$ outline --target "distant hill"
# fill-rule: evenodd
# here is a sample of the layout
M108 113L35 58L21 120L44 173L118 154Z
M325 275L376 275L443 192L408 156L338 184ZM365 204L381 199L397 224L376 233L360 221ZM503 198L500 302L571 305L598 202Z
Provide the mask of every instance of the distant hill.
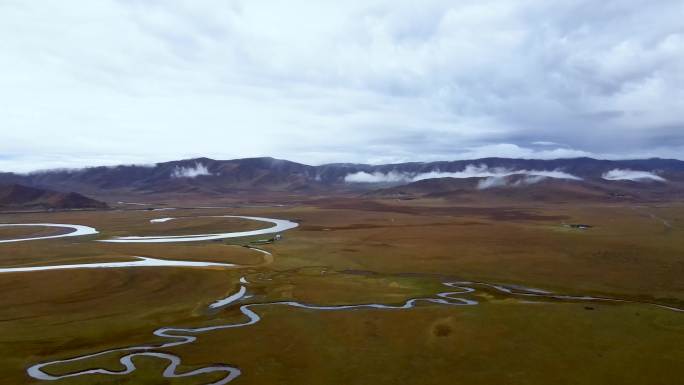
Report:
M107 208L106 204L73 192L65 193L25 186L17 184L12 184L8 185L0 185L0 209L84 209Z
M266 157L226 160L199 158L145 165L127 165L66 170L39 171L28 174L0 173L0 184L19 184L37 188L77 192L93 196L110 196L114 194L165 194L209 196L232 196L253 197L261 193L281 193L283 197L337 194L368 194L372 196L388 196L401 193L414 196L437 195L452 196L476 192L482 195L529 196L524 191L547 191L549 195L574 197L635 196L643 196L645 191L666 196L676 195L684 186L684 161L667 159L619 160L602 160L587 158L543 160L496 158L435 162L418 162L378 165L342 163L313 166ZM483 189L480 183L489 183L493 189ZM395 190L386 190L399 186L406 186ZM556 178L540 176L561 176ZM503 177L510 179L503 183Z
M149 166L133 165L125 165L110 167L94 167L81 169L51 170L36 172L28 174L0 173L0 183L18 183L36 187L92 193L116 191L130 191L144 193L199 193L220 194L244 190L248 191L253 190L291 191L306 190L315 186L316 168L298 163L270 158L256 158L222 161L205 158L185 160L161 163Z
M615 201L673 199L684 199L684 184L680 182L584 180L563 179L515 174L502 177L440 178L422 180L402 185L376 189L363 194L368 197L405 199L428 198L438 198L457 201L462 201L531 202L562 202L579 200L588 201Z

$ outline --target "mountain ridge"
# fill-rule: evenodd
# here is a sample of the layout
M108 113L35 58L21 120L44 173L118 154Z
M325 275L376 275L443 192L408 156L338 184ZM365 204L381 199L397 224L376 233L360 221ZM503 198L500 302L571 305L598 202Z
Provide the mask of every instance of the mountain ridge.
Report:
M0 184L20 184L33 187L66 191L74 191L85 194L120 191L150 194L168 193L231 194L261 192L277 192L310 195L320 194L361 192L408 184L424 179L443 177L467 178L472 177L488 178L516 174L534 175L542 173L536 177L559 177L609 186L620 187L627 177L637 181L661 179L675 189L680 188L684 180L684 161L658 158L619 160L607 160L584 157L555 159L528 159L493 157L468 160L396 163L375 165L351 163L332 163L315 166L269 157L260 157L222 160L201 157L157 163L152 165L126 165L90 167L78 169L44 170L25 174L9 173L0 173ZM433 193L440 192L437 187Z
M0 185L0 209L99 209L108 208L105 203L95 200L75 192L61 192L15 184Z

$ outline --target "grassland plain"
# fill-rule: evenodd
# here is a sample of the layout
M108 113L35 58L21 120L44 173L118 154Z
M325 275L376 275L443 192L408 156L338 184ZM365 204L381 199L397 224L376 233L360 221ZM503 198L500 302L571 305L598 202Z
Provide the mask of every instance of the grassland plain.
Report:
M8 383L44 383L29 378L24 371L31 364L129 345L160 342L151 332L160 326L200 326L236 322L244 318L235 307L210 311L207 305L236 291L243 276L248 280L249 303L289 300L326 305L373 303L399 304L410 298L431 296L442 290L441 281L463 280L524 285L568 294L601 296L684 307L684 208L681 204L613 205L572 204L513 207L454 206L437 200L377 201L347 199L287 207L156 211L140 210L1 215L4 223L52 222L90 225L101 231L100 235L0 245L2 267L122 260L137 255L168 259L207 260L247 265L239 269L148 268L1 274L0 321L0 371ZM244 372L234 383L319 384L495 384L677 384L684 358L684 314L641 303L617 304L520 298L484 288L467 296L480 302L479 306L450 307L424 304L409 310L357 310L326 312L280 306L261 306L262 321L252 326L208 333L194 343L165 350L183 358L183 371L220 362L236 366ZM301 227L286 233L283 241L264 247L275 255L272 260L240 246L247 239L179 244L107 244L93 241L113 236L238 231L267 225L246 221L190 217L229 214L252 215L297 220ZM174 380L161 378L164 362L144 357L135 362L140 369L128 376L86 376L53 382L59 384L202 384L219 378L214 374ZM56 374L94 367L121 368L117 354L49 369ZM164 217L189 217L153 225L149 220ZM576 230L562 224L590 223L590 230ZM0 237L15 236L9 230L0 230Z

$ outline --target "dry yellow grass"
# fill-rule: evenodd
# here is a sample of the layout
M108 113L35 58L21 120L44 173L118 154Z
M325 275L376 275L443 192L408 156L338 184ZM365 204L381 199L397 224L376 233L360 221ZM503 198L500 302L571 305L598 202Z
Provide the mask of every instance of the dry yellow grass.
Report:
M250 303L290 300L330 305L376 302L394 304L443 291L442 280L459 279L518 284L572 294L591 294L681 306L684 299L684 208L677 204L644 207L593 205L506 207L454 207L438 201L348 201L312 206L216 210L78 212L5 216L2 221L76 223L97 227L102 235L0 245L0 263L5 266L119 260L135 255L172 259L221 261L253 266L235 270L161 268L0 274L1 336L0 369L8 383L34 383L24 374L27 365L116 347L161 341L150 333L157 327L214 325L243 319L235 309L208 311L208 304L235 291L242 275L249 280ZM263 321L253 326L201 335L199 342L167 350L182 357L185 370L221 362L241 367L243 374L236 383L321 384L394 384L495 384L675 384L684 360L684 315L643 304L591 304L551 301L524 302L491 290L481 290L470 296L482 305L469 307L422 306L404 311L360 310L323 312L279 306L260 307ZM176 244L104 244L91 241L115 235L142 235L161 227L150 226L149 219L168 216L217 215L234 213L294 219L302 226L286 233L283 241L263 247L276 254L266 265L262 254L229 244L243 241ZM160 377L161 360L139 359L139 371L127 377L91 376L57 382L68 384L116 384L207 383L218 378L214 375L170 382ZM263 225L248 222L187 219L163 224L165 233L236 231ZM67 371L99 365L117 369L117 355L53 369ZM594 228L584 231L562 227L563 223L590 223Z

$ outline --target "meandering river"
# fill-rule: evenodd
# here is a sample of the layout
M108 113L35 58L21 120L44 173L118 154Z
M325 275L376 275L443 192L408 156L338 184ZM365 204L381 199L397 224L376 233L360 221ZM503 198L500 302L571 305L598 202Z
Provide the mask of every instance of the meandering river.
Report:
M297 227L298 223L287 220L260 217L242 216L226 215L224 216L204 216L199 218L234 218L251 220L272 223L274 226L262 229L238 232L231 232L212 234L182 235L176 236L135 236L117 237L113 239L101 240L101 242L124 243L158 243L181 242L188 242L207 241L260 235L271 234L286 231ZM166 222L177 218L159 218L156 222Z
M19 224L0 224L0 227L51 227L72 229L73 231L68 233L56 235L24 238L19 238L4 240L0 240L0 243L6 243L41 240L67 237L71 237L89 235L98 234L97 230L91 227L82 225L45 223L21 223Z
M178 368L182 362L181 357L160 350L195 342L201 334L219 330L246 327L257 323L262 319L256 309L267 306L285 306L320 311L339 311L361 309L393 310L397 311L411 309L420 303L448 306L474 306L480 303L471 295L481 286L509 295L561 301L635 302L628 300L601 297L561 295L542 290L512 285L493 284L482 282L471 282L449 281L442 284L450 290L437 293L433 297L411 298L400 304L369 303L329 306L290 301L254 303L243 303L248 297L249 281L243 276L237 291L227 297L215 301L208 306L215 310L237 305L245 320L220 325L192 328L163 327L155 330L152 335L168 340L162 343L122 347L64 359L34 364L27 369L28 376L40 380L57 380L95 374L121 376L129 374L136 370L135 359L139 357L152 357L169 362L162 373L165 378L189 377L210 373L224 373L223 377L209 385L225 385L241 375L240 369L229 365L214 365L179 373ZM203 241L278 233L295 228L298 224L289 220L244 216L211 216L218 218L238 218L273 223L271 227L250 231L174 236L130 236L101 240L99 242L132 243L158 243ZM230 268L240 267L233 264L191 261L177 261L140 257L132 261L0 268L0 273L15 273L52 270L98 268L180 267L207 267ZM100 368L57 374L59 365L122 353L126 353L118 359L124 369L114 370ZM54 238L98 234L97 230L88 226L64 224L37 223L33 224L0 224L0 227L15 226L41 226L71 228L73 232L61 235L4 240L0 243L41 240ZM653 303L648 304L679 312L684 310ZM167 222L177 218L161 218L151 223ZM268 251L251 248L270 256Z

